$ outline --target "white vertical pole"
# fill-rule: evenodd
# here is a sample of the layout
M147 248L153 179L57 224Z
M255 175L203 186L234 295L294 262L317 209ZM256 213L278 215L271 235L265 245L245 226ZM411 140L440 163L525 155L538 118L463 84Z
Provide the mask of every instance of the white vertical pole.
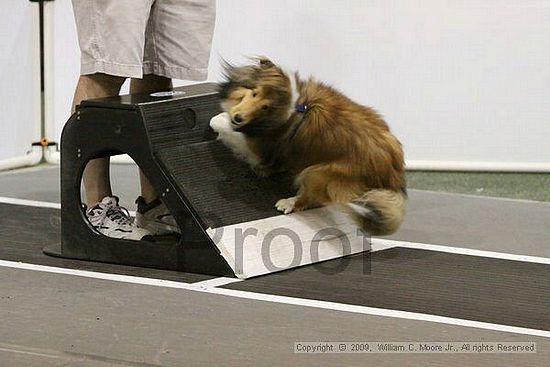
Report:
M55 110L55 103L54 68L54 56L55 52L54 45L54 14L55 16L54 8L56 1L44 2L44 24L43 28L44 40L44 125L44 138L51 142L55 141L56 137ZM60 156L56 146L44 147L44 158L47 163L58 164L60 160Z
M44 118L44 137L52 141L55 137L54 104L54 37L54 11L55 1L49 1L44 3L44 24L43 28L44 40Z
M41 71L40 38L40 12L38 3L32 3L31 7L32 17L32 71L33 79L32 100L35 107L33 119L34 123L34 132L33 137L35 143L41 139L42 130L41 88Z

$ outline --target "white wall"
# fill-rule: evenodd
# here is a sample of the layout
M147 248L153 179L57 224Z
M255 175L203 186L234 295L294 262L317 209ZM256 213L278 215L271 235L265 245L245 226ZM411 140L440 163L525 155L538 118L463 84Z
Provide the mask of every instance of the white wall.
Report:
M209 79L218 80L220 73L219 56L234 62L242 61L246 55L264 54L289 67L331 83L359 102L373 106L385 115L394 132L403 141L408 160L444 160L478 162L550 162L550 72L550 0L305 0L218 0L218 14ZM78 70L78 52L69 0L57 0L55 21L56 59L55 118L58 124L58 132L66 119Z
M0 159L24 155L31 147L31 143L39 138L35 127L39 122L37 112L37 99L36 90L39 86L33 78L33 7L39 6L28 1L12 0L3 0L0 9L0 67Z

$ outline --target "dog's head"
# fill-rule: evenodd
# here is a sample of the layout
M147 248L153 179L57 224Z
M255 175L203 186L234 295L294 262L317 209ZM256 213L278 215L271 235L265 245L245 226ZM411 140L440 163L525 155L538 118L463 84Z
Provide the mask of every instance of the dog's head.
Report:
M225 63L225 74L226 80L220 84L220 95L222 102L222 108L230 114L232 123L235 129L249 135L260 135L281 126L288 118L289 107L291 100L291 86L289 77L282 69L267 58L263 57L254 60L253 64L242 66L235 66Z

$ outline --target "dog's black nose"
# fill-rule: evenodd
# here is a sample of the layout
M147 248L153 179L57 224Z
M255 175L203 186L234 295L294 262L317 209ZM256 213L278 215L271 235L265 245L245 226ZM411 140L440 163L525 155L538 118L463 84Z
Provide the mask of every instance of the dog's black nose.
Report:
M234 121L238 123L241 123L243 120L242 116L240 114L236 114L234 117Z

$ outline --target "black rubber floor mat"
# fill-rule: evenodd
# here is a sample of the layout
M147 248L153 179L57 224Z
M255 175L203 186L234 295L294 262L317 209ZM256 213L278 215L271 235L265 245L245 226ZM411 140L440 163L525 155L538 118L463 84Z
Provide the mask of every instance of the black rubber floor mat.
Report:
M287 271L228 285L223 288L357 305L414 312L528 328L550 330L550 265L402 248L393 248L387 250L334 260L328 262Z
M195 282L213 278L212 276L154 269L85 261L72 260L52 257L44 255L42 251L45 246L60 242L60 209L47 208L6 204L0 204L0 260L4 260L90 271L94 271L152 278L185 282Z

